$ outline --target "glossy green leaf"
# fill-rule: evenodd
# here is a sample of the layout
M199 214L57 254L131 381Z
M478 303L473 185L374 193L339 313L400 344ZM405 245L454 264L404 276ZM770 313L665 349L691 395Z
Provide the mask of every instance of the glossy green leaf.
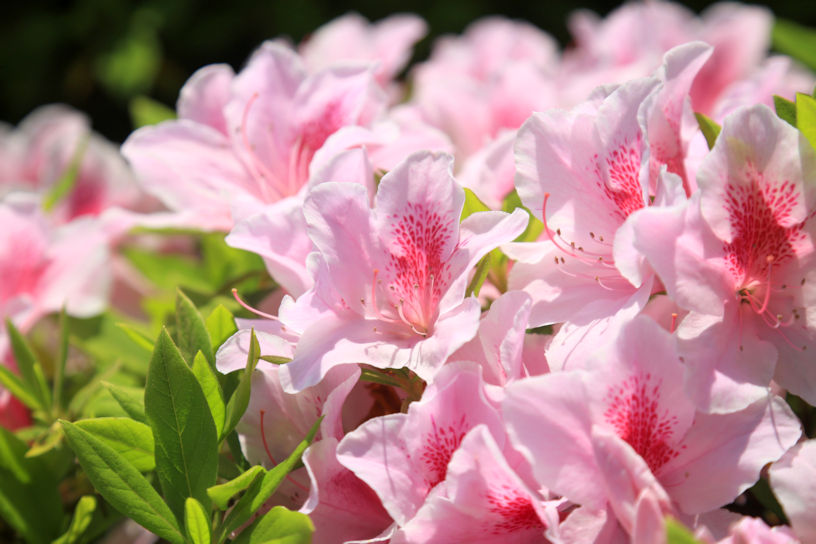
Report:
M300 463L301 457L306 448L311 444L322 420L322 416L312 427L304 440L300 442L293 452L287 458L265 473L262 478L254 480L245 493L230 512L223 523L221 532L222 536L230 533L245 523L273 494L287 475Z
M721 127L714 121L702 113L695 113L698 124L706 140L709 149L712 149L721 130Z
M251 332L250 347L248 354L247 363L246 367L241 377L238 385L227 403L225 424L223 432L223 435L229 434L233 430L240 420L248 406L251 388L252 375L260 357L260 347L253 328Z
M248 470L244 472L237 477L225 483L208 488L207 492L210 498L219 510L226 510L232 497L245 490L262 474L266 472L262 466L258 465L254 465Z
M196 352L200 351L214 370L215 366L215 358L209 335L203 319L195 306L182 291L178 290L175 304L176 328L175 335L179 349L187 361L192 364Z
M190 497L185 500L185 528L188 539L194 544L210 544L211 540L211 528L207 513L202 505L195 499Z
M809 95L802 93L797 93L796 100L796 111L797 127L808 140L816 150L816 99Z
M71 523L67 531L61 536L52 544L72 544L79 542L90 525L97 505L96 497L92 495L84 495L78 502L75 508Z
M480 200L473 191L467 188L464 188L465 196L465 200L462 212L460 218L460 222L474 213L482 211L488 211L491 209Z
M510 213L519 208L523 209L528 212L529 217L527 225L524 232L516 238L516 242L529 242L536 241L544 228L543 222L534 216L523 204L515 188L506 196L502 204L502 211Z
M215 427L206 398L192 370L185 362L166 330L160 333L149 367L145 392L145 412L153 432L155 443L156 472L168 504L179 520L183 519L184 504L187 497L195 498L209 509L209 499L205 490L215 483L218 463L218 441Z
M24 338L10 320L6 320L6 325L13 354L18 367L19 373L28 390L37 400L44 411L49 411L51 404L51 394L44 376L42 367Z
M701 544L685 526L671 518L666 518L666 530L667 544Z
M237 327L232 313L223 306L219 304L210 314L205 320L205 324L211 340L212 346L214 350L221 346L225 341L237 331Z
M112 448L87 431L67 421L61 421L65 434L81 465L95 489L117 510L160 537L174 544L184 543L184 537L178 522L170 509L143 475Z
M167 120L171 120L176 118L176 114L174 110L167 106L146 96L136 96L129 102L129 111L134 128L139 128L145 126L154 125Z
M234 540L234 544L311 544L314 527L308 516L299 512L293 512L282 506L276 506L247 528Z
M796 111L796 107L795 103L778 95L774 95L773 98L775 109L777 116L791 125L795 127L797 126Z
M75 425L92 434L98 439L113 449L138 470L142 472L152 471L155 467L154 452L154 438L150 427L132 419L121 417L105 417L75 421Z
M772 32L772 44L775 49L796 59L807 65L812 69L816 69L816 31L810 28L801 25L792 21L776 18Z
M5 428L0 427L0 517L29 543L48 543L61 533L63 516L61 499L58 490L58 482L42 458L25 458L29 446Z
M144 393L143 389L135 387L129 387L112 384L103 380L102 384L109 392L127 414L133 419L143 423L147 423L144 407Z
M226 409L220 385L217 377L214 371L201 352L199 350L194 357L192 368L194 374L200 385L205 397L211 413L216 429L216 434L220 439L224 426Z

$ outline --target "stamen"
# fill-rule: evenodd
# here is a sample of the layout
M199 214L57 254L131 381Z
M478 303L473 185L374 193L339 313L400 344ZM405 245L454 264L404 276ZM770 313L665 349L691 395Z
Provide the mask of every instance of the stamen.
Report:
M671 315L671 321L670 332L671 334L675 333L678 314L673 312Z
M239 296L236 287L231 290L233 296L238 303L244 308L249 311L257 315L268 319L275 320L280 320L277 316L272 315L252 307L242 300Z

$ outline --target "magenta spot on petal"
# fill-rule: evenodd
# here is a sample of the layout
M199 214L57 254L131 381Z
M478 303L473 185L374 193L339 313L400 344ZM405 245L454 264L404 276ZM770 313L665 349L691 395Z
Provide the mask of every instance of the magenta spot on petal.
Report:
M543 530L546 526L538 516L530 498L518 490L508 486L503 486L497 490L491 490L487 498L490 512L499 516L500 520L490 527L490 534L499 535L527 530Z
M431 417L432 432L425 437L424 445L419 457L425 469L425 480L430 490L445 479L449 462L454 452L459 446L464 436L470 427L465 415L462 415L460 419L445 427L437 426L435 419Z
M644 207L643 191L639 179L641 156L642 139L639 133L634 142L625 141L616 148L612 150L602 160L596 154L595 158L596 162L595 166L596 184L610 201L615 204L617 209L613 211L613 215L623 220L635 211Z
M614 428L617 435L626 442L644 459L651 470L655 472L679 454L679 450L674 448L671 444L678 419L666 411L659 413L659 402L662 384L660 380L653 382L650 374L641 374L632 376L617 386L610 387L604 400L608 407L604 413L605 420Z
M749 164L744 175L752 181L747 185L730 184L726 187L725 204L734 234L732 242L723 244L729 269L736 282L742 287L753 281L765 282L770 263L767 257L772 257L772 264L776 267L793 258L797 252L797 246L806 241L807 236L803 229L806 221L786 228L779 223L790 223L791 212L802 196L791 181L769 181Z
M404 213L396 217L391 230L392 239L390 259L386 267L388 282L388 296L393 307L401 313L401 317L418 331L424 333L429 331L436 319L438 311L438 305L452 278L449 265L443 253L446 243L456 235L454 220L445 217L423 204L408 202Z

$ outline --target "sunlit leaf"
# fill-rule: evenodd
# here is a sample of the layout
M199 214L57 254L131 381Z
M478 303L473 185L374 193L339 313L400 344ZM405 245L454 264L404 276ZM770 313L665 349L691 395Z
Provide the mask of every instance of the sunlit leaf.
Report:
M145 412L153 432L155 443L156 472L168 504L179 520L183 519L184 504L187 497L194 497L208 509L210 502L205 490L215 483L218 463L217 450L218 442L215 425L205 396L192 370L185 362L166 330L160 333L150 364L145 392Z
M67 439L78 458L83 469L96 490L115 508L158 536L174 544L181 544L185 541L180 526L170 509L143 475L112 448L86 431L67 421L61 421Z

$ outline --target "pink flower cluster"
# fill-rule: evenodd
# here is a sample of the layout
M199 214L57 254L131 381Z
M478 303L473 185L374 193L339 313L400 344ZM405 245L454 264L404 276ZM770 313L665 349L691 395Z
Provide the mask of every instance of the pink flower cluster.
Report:
M430 59L412 69L410 97L395 80L426 28L413 16L395 16L373 25L352 15L325 25L297 49L281 41L264 42L239 72L223 64L196 71L180 92L177 119L135 131L121 148L144 189L173 210L172 224L227 233L228 244L259 254L285 295L278 311L262 320L238 320L239 330L217 353L221 372L244 368L253 327L264 355L290 361L278 366L262 360L252 378L251 402L238 428L247 460L272 467L288 454L322 415L319 436L272 500L311 515L315 542L664 543L666 518L676 518L704 542L805 542L814 539L816 448L783 398L787 391L816 406L816 153L804 136L769 109L772 95L813 88L813 77L783 57L766 57L772 15L760 8L721 3L699 18L672 3L627 4L603 20L584 12L571 19L576 46L561 54L552 39L531 25L493 17L436 43ZM96 311L98 282L59 261L69 251L72 265L95 266L60 241L77 239L58 230L83 228L69 201L55 217L66 223L50 231L11 194L0 203L0 221L30 240L22 259L16 245L0 245L0 313L22 324L64 304L80 314ZM772 528L722 509L757 481L768 464L767 476L792 525ZM704 112L723 126L715 145L709 150L693 112ZM42 163L35 161L13 173L14 180L41 184ZM471 214L474 194L491 209ZM479 298L471 293L482 272L488 274ZM523 206L502 207L515 190ZM80 251L94 251L89 234Z
M253 326L265 354L292 360L280 366L262 363L239 431L248 460L272 466L293 447L317 416L324 416L318 439L304 454L305 468L291 475L276 500L311 515L319 542L663 542L667 515L680 519L706 541L793 541L793 533L721 510L757 480L764 465L775 462L770 475L801 539L814 519L797 502L810 492L794 475L812 470L800 425L779 394L784 388L816 404L816 371L807 354L816 348L812 287L816 165L810 144L768 108L768 87L783 95L809 79L784 59L765 59L770 16L762 9L721 4L699 20L669 3L627 5L602 22L583 14L575 18L576 48L560 57L551 39L529 25L498 19L480 21L462 36L439 41L430 60L414 68L412 96L394 107L394 76L422 25L404 16L366 27L357 17L341 19L320 30L298 53L279 42L265 43L237 75L228 66L206 66L186 84L178 104L180 119L136 132L122 148L147 188L200 227L229 230L228 243L263 255L272 275L288 293L274 319L239 323L242 330L218 351L221 371L242 368ZM511 259L505 285L485 285L486 297L465 296L477 262L498 247ZM535 219L523 210L475 212L463 220L464 184L495 209L514 188ZM724 123L717 145L709 152L692 113L697 109ZM541 234L536 242L514 242L536 218ZM553 324L553 336L527 333L527 329ZM383 40L384 28L400 39Z

